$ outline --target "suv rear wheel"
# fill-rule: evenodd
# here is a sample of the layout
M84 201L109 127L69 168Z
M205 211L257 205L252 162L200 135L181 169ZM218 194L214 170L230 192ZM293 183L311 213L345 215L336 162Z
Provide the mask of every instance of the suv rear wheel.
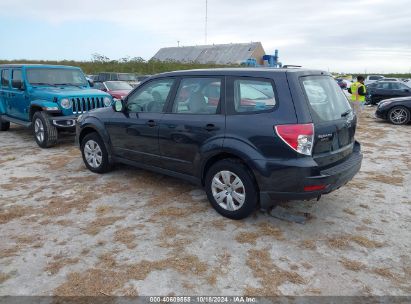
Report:
M90 133L84 137L81 143L81 151L84 163L89 170L96 173L104 173L110 170L110 165L106 148L100 136L96 133Z
M38 145L42 148L48 148L54 146L57 142L58 137L58 133L57 128L50 123L49 116L47 113L41 111L34 113L32 121L33 134L36 141Z
M229 218L239 220L247 217L256 209L258 198L257 187L251 174L245 165L232 159L226 159L215 163L208 171L205 180L205 187L208 198L215 210L222 215Z
M1 119L1 116L0 119L0 131L5 131L9 130L10 126L10 122L5 121Z

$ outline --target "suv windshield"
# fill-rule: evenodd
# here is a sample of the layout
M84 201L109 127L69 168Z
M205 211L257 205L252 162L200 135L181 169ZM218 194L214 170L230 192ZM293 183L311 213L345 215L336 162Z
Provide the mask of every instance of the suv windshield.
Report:
M121 90L132 90L133 88L128 83L120 81L116 82L105 82L105 84L110 91Z
M346 97L335 81L331 77L323 76L308 76L306 77L302 77L302 83L310 105L312 110L313 119L316 121L330 121L340 119L352 109Z
M137 81L137 79L136 75L132 74L118 74L118 80L127 81Z
M77 69L51 68L31 68L27 70L27 78L28 82L32 85L53 85L51 86L60 85L88 86L88 83L84 75L81 70Z

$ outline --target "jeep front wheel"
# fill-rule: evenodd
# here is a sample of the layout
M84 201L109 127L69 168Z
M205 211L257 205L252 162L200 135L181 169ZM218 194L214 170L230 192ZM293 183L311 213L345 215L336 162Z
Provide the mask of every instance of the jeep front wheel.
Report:
M42 148L47 148L51 147L57 143L58 133L57 128L50 123L49 116L46 112L36 112L33 116L32 124L33 128L33 134L36 141L38 145Z

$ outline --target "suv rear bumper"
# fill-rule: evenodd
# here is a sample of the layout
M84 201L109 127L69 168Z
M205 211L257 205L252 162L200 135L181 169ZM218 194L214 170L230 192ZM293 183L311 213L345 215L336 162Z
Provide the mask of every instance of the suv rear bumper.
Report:
M286 177L280 173L283 177L285 183L289 183L293 179L291 191L271 191L267 185L280 182L278 176L274 171L269 178L257 174L257 180L260 187L260 205L262 209L266 209L272 206L277 202L281 201L298 200L307 200L320 197L321 195L329 193L341 187L351 180L360 170L363 156L361 152L360 144L356 142L352 153L347 159L335 166L327 169L321 170L319 174L313 175L309 174L315 170L315 167L310 168L306 166L292 169L293 173L293 178ZM304 187L315 186L319 186L320 185L325 187L323 189L315 191L304 191Z

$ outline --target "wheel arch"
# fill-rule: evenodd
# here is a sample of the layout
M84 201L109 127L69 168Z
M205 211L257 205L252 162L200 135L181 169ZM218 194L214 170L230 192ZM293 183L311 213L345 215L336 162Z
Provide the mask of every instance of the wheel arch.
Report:
M82 124L80 130L78 134L78 144L81 148L81 144L85 136L92 133L97 133L102 140L104 144L108 154L109 160L109 162L112 162L112 148L110 138L107 132L102 125L102 124L99 120L93 119L93 122L89 121Z

